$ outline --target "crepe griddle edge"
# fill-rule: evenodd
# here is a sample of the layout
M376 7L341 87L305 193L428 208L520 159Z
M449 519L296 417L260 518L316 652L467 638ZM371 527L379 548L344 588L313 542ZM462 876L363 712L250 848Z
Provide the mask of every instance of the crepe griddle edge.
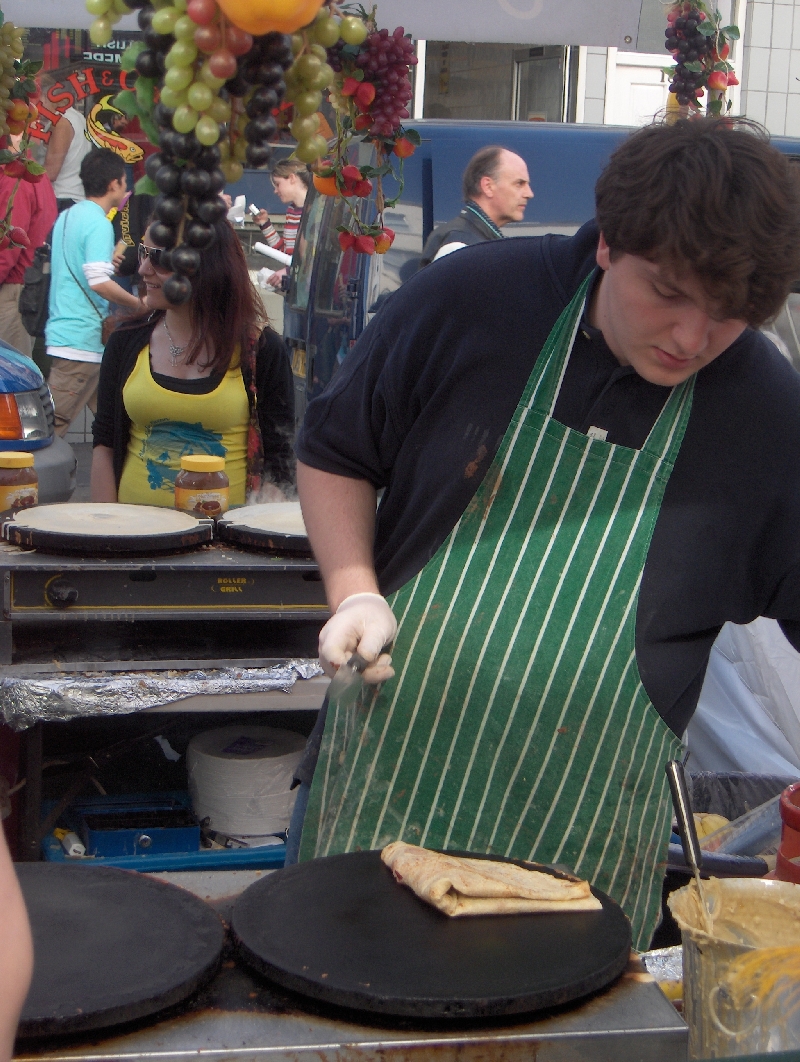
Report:
M209 522L203 522L191 530L134 535L94 536L90 539L68 532L59 532L19 526L8 520L3 526L3 537L8 541L23 548L36 549L57 553L104 554L165 552L197 546L211 541L213 537L213 525Z
M276 552L290 552L311 556L311 548L308 536L269 531L259 528L253 528L246 523L246 509L239 523L232 520L219 521L217 525L217 533L220 539L239 545Z
M187 998L215 974L224 944L224 926L215 911L189 891L132 871L54 863L15 864L33 930L35 961L33 980L22 1014L18 1034L22 1038L67 1034L99 1029L153 1015Z
M597 890L591 890L602 903L602 911L448 918L397 883L376 850L337 855L285 868L250 886L237 901L230 924L240 955L265 977L299 994L344 1007L395 1016L444 1019L488 1018L531 1012L571 1002L609 985L627 966L631 945L630 924L618 904ZM530 867L520 860L501 860ZM472 853L451 853L494 859Z

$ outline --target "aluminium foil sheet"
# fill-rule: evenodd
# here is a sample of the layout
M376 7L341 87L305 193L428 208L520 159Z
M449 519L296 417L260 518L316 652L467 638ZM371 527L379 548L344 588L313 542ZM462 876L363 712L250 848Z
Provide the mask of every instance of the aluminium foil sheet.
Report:
M224 668L206 671L193 670L141 671L118 673L92 672L22 678L7 677L0 679L0 712L4 721L15 730L21 731L40 721L66 721L78 717L123 715L163 706L190 697L201 695L221 696L274 691L290 692L295 683L323 674L316 660L292 659L267 668Z

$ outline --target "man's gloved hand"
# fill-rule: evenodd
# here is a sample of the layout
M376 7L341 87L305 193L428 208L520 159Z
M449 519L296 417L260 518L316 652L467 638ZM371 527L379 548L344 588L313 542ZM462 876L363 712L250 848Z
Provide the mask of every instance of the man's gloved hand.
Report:
M392 642L397 630L397 622L386 600L380 594L365 592L352 595L343 600L335 613L322 629L319 638L319 654L321 666L330 677L355 651L371 662L362 675L366 683L375 684L386 680L394 676L390 654L381 652L384 646Z

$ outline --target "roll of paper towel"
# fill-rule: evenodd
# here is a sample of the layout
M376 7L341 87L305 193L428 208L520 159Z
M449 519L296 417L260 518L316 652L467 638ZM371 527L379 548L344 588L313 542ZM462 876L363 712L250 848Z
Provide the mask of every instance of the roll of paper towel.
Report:
M208 818L212 829L233 836L259 836L283 831L288 827L295 796L290 787L294 770L301 758L307 740L302 736L283 729L253 726L230 726L198 734L190 741L187 752L189 787L194 811L200 821Z

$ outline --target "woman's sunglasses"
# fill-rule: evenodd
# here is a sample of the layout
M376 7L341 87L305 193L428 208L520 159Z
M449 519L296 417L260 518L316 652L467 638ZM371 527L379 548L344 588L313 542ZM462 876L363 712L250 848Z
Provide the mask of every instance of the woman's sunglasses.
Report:
M141 242L138 245L138 260L141 265L148 258L154 269L158 270L169 271L167 266L162 257L167 253L166 249L150 247Z

